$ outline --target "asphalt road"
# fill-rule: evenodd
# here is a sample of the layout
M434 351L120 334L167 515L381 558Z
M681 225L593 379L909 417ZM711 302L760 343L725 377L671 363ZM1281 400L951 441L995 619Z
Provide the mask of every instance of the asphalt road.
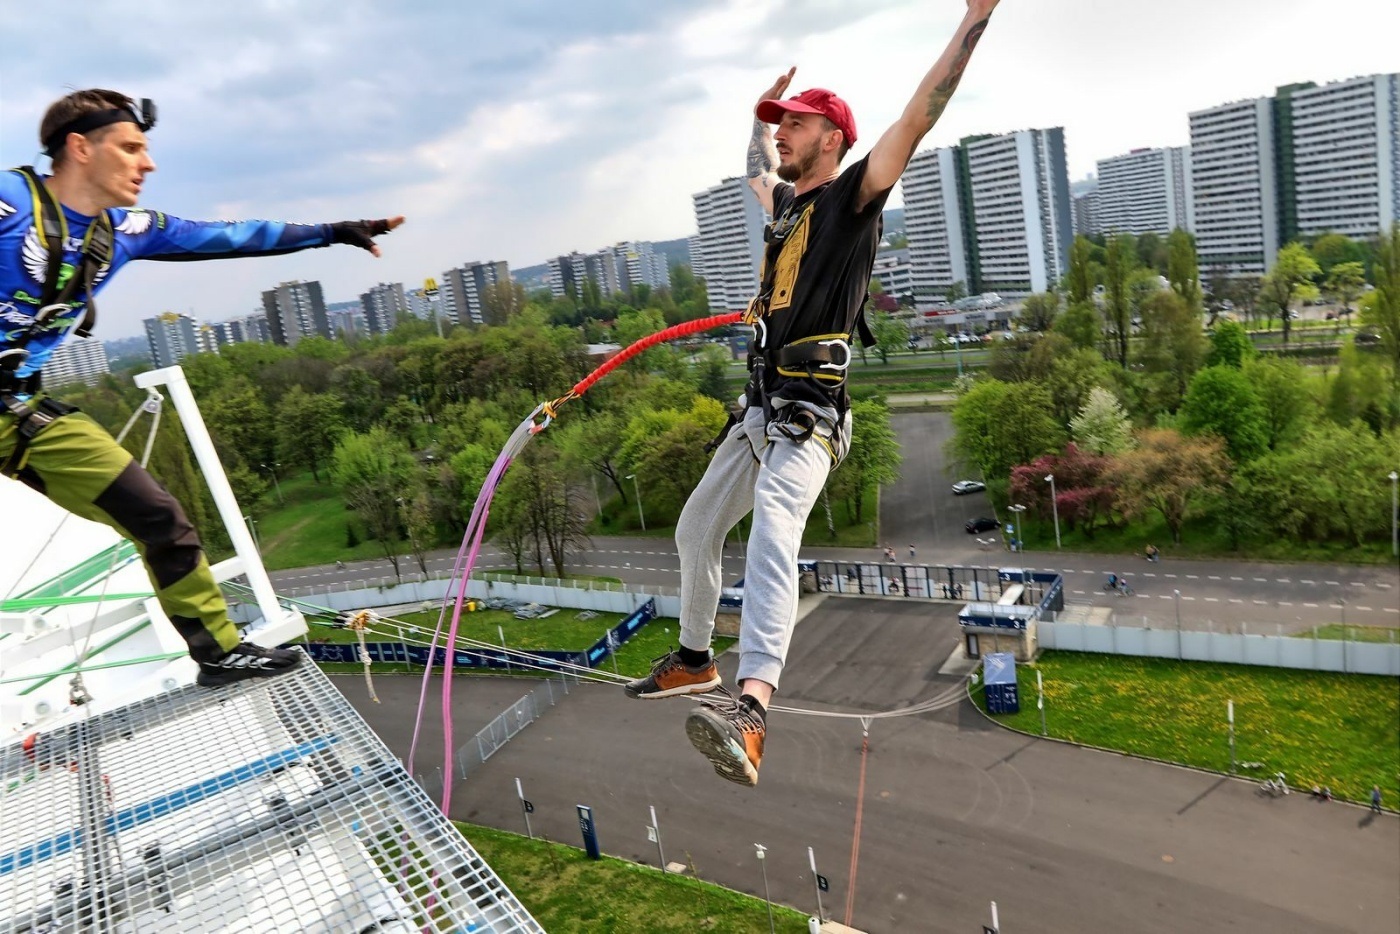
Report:
M1400 930L1400 819L1297 794L1275 799L1258 796L1254 784L1009 733L990 724L966 702L938 713L872 722L856 873L850 872L862 743L860 721L773 713L760 786L747 790L718 779L683 737L684 701L628 701L615 686L578 685L458 785L452 816L517 831L524 830L514 782L517 776L534 804L533 831L580 846L574 804L591 805L605 853L656 865L656 848L647 840L648 805L656 806L667 860L693 861L701 877L761 897L762 889L753 843L765 844L772 898L810 912L815 906L807 846L832 887L823 897L828 917L843 921L853 882L853 925L869 932L969 932L988 920L988 902L996 899L1006 932L1134 931L1149 934L1228 930L1245 934ZM863 712L896 708L938 694L956 682L936 674L955 624L947 607L885 601L828 599L796 629L782 700L795 706ZM338 679L341 687L396 753L406 756L419 679L379 677L376 686L383 704L369 703L358 678ZM529 689L520 680L464 678L456 685L456 746ZM439 712L430 707L416 764L429 786L442 750ZM720 659L723 673L732 681L733 653Z

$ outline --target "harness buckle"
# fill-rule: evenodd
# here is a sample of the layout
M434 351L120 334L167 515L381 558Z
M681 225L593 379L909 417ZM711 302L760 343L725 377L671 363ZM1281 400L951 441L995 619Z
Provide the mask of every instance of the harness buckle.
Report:
M839 372L844 372L850 367L852 357L849 344L846 340L839 338L817 341L816 343L821 346L839 346L844 352L844 360L839 363L823 363L818 365L818 369L829 370Z

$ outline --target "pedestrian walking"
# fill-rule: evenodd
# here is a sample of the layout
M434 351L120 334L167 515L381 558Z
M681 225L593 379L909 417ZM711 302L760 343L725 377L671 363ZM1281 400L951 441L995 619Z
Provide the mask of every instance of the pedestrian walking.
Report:
M1382 807L1382 793L1379 785L1374 785L1370 797L1370 810L1375 813L1381 813Z
M914 544L910 543L908 547L910 559L913 560L916 558L916 548Z

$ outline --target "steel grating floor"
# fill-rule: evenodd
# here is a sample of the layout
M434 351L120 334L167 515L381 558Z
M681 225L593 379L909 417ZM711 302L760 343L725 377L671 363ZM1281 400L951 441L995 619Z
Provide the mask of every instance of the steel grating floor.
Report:
M541 928L314 664L286 676L213 690L190 686L55 728L0 749L0 932L347 932L538 932Z

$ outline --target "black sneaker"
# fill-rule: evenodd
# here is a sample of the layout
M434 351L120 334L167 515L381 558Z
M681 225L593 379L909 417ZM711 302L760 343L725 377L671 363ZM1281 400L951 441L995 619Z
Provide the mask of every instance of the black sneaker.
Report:
M712 657L704 666L694 667L687 665L682 661L678 652L670 652L665 655L653 660L653 666L648 676L628 682L623 687L626 694L629 698L656 699L689 694L703 694L720 686L721 678Z
M305 656L297 649L267 648L244 641L216 662L199 662L199 673L196 680L197 684L207 687L217 687L252 678L277 676L295 669Z
M759 714L742 701L730 701L721 703L704 702L688 715L685 728L692 745L710 761L718 775L730 781L749 786L756 786L766 735L765 722Z

